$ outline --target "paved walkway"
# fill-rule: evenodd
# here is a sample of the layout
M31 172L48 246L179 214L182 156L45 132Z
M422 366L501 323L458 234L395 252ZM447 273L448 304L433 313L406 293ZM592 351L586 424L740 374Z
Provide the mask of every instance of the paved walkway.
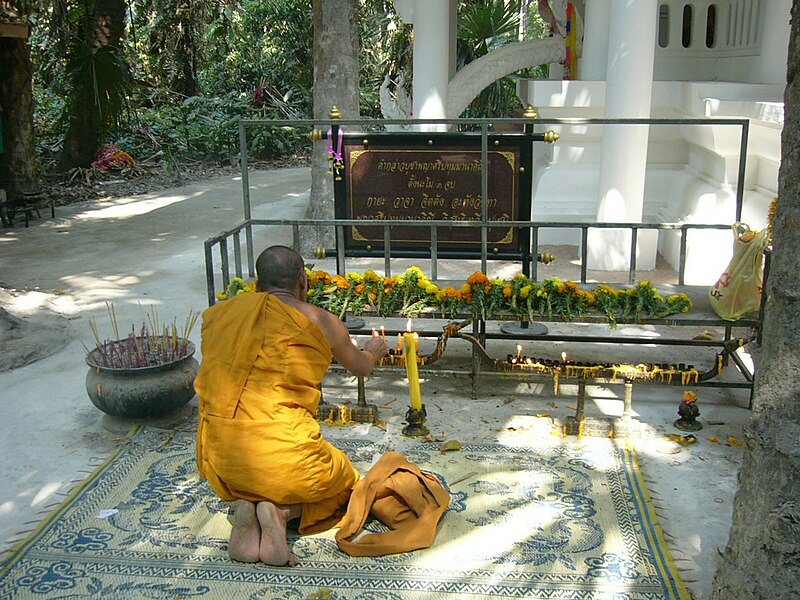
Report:
M0 551L6 550L19 533L30 529L119 442L120 435L106 429L101 413L91 405L86 395L84 351L78 337L90 343L90 316L108 333L105 302L113 302L121 324L141 323L149 306L155 307L161 320L182 323L189 309L200 311L207 307L202 241L242 221L241 181L229 176L157 193L106 202L95 201L58 208L56 218L33 221L30 227L0 230L0 281L5 287L32 291L17 298L10 310L21 315L53 311L68 318L74 339L59 351L32 364L0 373L0 412L3 424L0 439L0 478L4 483L0 498ZM748 416L746 392L703 388L700 396L701 420L723 423L705 428L697 444L672 455L657 453L655 437L634 441L673 551L696 598L708 597L717 553L726 545L741 448L724 444L727 435L740 436L741 424ZM525 427L509 425L528 422L541 412L552 412L555 418L565 417L574 403L574 389L563 385L562 395L554 398L552 386L484 382L477 401L469 401L470 380L439 377L425 383L425 394L435 395L437 409L430 419L433 430L461 440L492 439L524 444ZM305 212L310 176L307 168L292 168L251 174L253 216L257 218L301 218ZM673 428L681 388L648 386L636 392L634 411L653 431L676 432ZM402 425L405 400L401 384L385 373L367 382L375 397L399 399L381 415L386 422L386 439L391 440ZM622 386L590 387L590 409L613 414L620 412ZM340 378L332 382L331 396L355 400L355 386ZM259 247L290 240L274 232L256 242ZM707 440L713 434L724 442L718 445ZM199 345L199 326L191 337Z

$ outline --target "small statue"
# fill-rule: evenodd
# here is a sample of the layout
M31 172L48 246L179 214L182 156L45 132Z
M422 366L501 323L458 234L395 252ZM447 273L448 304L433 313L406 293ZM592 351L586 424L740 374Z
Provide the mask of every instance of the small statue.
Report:
M674 422L674 426L679 429L685 431L698 431L704 427L700 422L696 420L700 413L699 409L696 404L697 394L692 391L685 391L681 402L678 408L679 419Z

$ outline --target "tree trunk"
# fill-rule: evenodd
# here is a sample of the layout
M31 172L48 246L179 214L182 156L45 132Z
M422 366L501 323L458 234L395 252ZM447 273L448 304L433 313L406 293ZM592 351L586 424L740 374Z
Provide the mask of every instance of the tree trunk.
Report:
M188 0L183 0L177 7L176 16L177 36L174 59L177 64L177 71L171 85L172 89L185 97L192 97L199 95L199 86L197 74L197 38L195 30L196 19L193 13L193 3Z
M81 74L74 89L68 129L66 133L58 166L61 172L77 167L88 167L94 158L98 149L100 133L103 127L103 116L98 100L98 85L92 71ZM88 48L93 55L104 46L119 46L125 28L126 0L97 0L93 17L87 30L82 33L82 41Z
M349 0L313 0L314 30L313 58L314 66L314 87L313 91L314 119L328 119L332 106L337 106L345 119L359 118L359 37L357 3ZM334 210L332 177L328 173L327 151L329 140L323 140L315 143L312 159L312 177L310 203L306 216L310 219L333 219ZM304 230L301 242L301 253L307 256L317 247L334 247L334 233L331 228L311 227Z
M0 106L2 121L3 151L0 155L0 189L6 190L8 202L12 205L20 200L24 192L33 192L38 191L34 145L32 85L32 69L29 44L27 38L0 37L0 62L3 66L4 75L0 79Z
M782 159L779 176L779 201L774 221L773 240L774 252L766 290L767 298L763 326L763 344L758 354L752 416L745 429L746 445L734 510L729 542L716 573L712 598L723 600L745 598L779 600L800 598L800 400L800 379L797 375L800 364L800 256L796 250L800 241L800 79L797 41L800 34L800 0L793 1L792 11L782 147Z

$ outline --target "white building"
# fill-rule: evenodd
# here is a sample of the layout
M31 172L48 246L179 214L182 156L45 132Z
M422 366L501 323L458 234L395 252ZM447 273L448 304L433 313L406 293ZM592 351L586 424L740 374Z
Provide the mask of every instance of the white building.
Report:
M777 192L791 0L589 0L576 3L583 42L575 80L563 80L560 64L551 69L553 79L521 81L517 91L524 104L534 105L542 118L653 118L657 119L738 117L749 119L741 219L755 229L766 226L769 207ZM555 145L537 144L532 216L535 221L734 223L742 127L726 125L562 125L542 127L555 130L562 136ZM452 66L455 34L455 0L394 0L401 18L414 24L414 103L417 118L457 118L472 98L491 81L524 67L563 60L566 46L563 36L515 44L494 52L454 74ZM728 263L733 243L730 231L694 231L688 238L686 283L710 284ZM630 242L626 232L592 230L589 242L589 268L627 269ZM675 267L678 255L677 233L663 232L640 236L636 263L641 270L654 265L656 248ZM577 230L543 232L539 243L579 242ZM562 33L566 0L549 1Z

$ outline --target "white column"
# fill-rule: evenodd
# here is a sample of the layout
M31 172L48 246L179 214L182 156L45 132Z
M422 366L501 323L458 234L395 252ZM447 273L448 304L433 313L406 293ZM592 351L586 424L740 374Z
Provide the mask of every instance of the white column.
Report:
M764 2L761 8L761 26L759 31L761 52L750 82L786 85L786 67L787 41L790 37L790 26L791 0L771 0L768 2Z
M449 79L451 48L451 0L416 0L414 7L413 80L413 107L414 117L419 119L432 118L446 118L447 90ZM444 125L437 126L421 126L421 129L443 131L448 128Z
M606 65L608 54L608 39L610 27L610 4L606 1L588 0L585 5L583 44L581 56L579 62L578 75L581 80L596 81L602 81L606 79L607 70Z
M657 20L657 0L611 0L605 116L609 118L648 118L650 114ZM597 220L601 222L642 222L645 172L647 162L648 126L640 125L604 125L599 186L600 195ZM631 239L629 230L595 230L589 231L589 268L604 270L627 270L629 263ZM654 269L655 263L657 232L644 232L639 235L637 258L637 269Z

